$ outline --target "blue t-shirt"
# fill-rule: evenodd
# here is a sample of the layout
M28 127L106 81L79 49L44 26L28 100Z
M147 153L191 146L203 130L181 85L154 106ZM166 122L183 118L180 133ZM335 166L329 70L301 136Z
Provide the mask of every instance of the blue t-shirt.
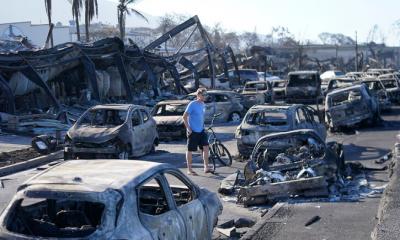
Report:
M189 103L185 111L189 116L189 125L193 132L202 132L204 129L204 120L205 108L205 104L202 102L195 100Z

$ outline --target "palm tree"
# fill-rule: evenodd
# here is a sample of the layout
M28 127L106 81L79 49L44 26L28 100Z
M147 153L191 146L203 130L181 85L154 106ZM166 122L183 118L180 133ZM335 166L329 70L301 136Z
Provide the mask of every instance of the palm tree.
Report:
M52 24L51 14L52 10L52 0L44 0L45 4L46 13L48 17L49 26L49 30L51 28ZM53 36L52 31L50 37L51 42L51 46L52 48L54 44L53 40Z
M89 26L91 21L94 17L98 15L98 7L97 0L84 0L85 4L85 23L86 41L88 42L90 41L89 34Z
M148 22L148 20L143 14L136 10L132 8L128 8L128 5L136 2L136 0L119 0L118 9L118 21L120 33L120 37L123 41L124 40L125 34L125 25L126 15L131 15L129 14L133 13Z
M75 20L76 27L77 33L77 40L80 41L80 32L79 19L81 15L80 13L83 6L82 1L83 0L72 0L72 11L73 17Z

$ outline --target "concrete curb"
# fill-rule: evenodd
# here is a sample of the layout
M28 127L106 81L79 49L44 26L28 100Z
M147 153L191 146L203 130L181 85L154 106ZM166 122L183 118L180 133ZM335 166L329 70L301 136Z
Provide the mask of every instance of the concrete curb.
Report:
M398 220L398 217L400 213L400 168L399 164L400 156L400 145L398 142L395 147L391 163L390 162L389 178L389 182L384 192L380 202L377 214L377 223L374 229L371 234L371 239L376 240L394 240L399 239L400 233L400 224Z
M270 209L269 210L255 225L240 238L240 240L251 240L265 225L268 221L269 220L277 213L279 209L285 205L287 205L287 203L283 203L279 202L280 203L277 203Z
M61 158L63 158L63 150L62 150L52 153L22 162L3 167L0 168L0 177L12 174L21 171L31 168L32 168L51 162Z

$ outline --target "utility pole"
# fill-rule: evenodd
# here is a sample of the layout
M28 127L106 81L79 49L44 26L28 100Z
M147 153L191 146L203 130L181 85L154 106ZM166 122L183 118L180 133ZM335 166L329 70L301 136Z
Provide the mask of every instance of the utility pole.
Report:
M356 39L354 40L356 40L355 45L355 71L358 72L358 49L357 34L357 30L355 33L356 37L355 35Z

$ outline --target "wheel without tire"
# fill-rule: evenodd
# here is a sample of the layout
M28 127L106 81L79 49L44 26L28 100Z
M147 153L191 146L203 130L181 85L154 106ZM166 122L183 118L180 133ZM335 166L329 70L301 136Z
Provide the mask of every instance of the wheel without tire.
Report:
M230 119L232 122L239 122L241 119L241 115L237 112L233 112L232 114L231 112Z

